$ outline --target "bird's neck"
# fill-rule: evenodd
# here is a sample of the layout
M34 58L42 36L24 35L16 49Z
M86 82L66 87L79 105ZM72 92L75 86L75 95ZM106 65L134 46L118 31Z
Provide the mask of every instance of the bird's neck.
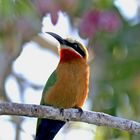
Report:
M67 48L64 48L60 50L60 62L69 62L76 59L82 59L82 57L78 54L72 50Z

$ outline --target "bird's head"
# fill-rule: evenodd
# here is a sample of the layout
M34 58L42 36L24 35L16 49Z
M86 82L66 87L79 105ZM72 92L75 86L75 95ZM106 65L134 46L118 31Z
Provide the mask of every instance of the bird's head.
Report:
M45 32L47 33L54 37L60 44L60 59L64 60L65 61L69 61L73 59L83 59L87 61L88 59L88 52L86 48L85 46L84 48L84 45L80 43L80 42L70 38L63 39L63 38L56 34L51 32Z

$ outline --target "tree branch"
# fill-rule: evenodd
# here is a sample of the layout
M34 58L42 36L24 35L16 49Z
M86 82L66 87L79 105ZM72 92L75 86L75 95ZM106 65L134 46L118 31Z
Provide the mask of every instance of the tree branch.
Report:
M83 113L81 116L79 110L75 109L64 109L64 112L62 113L59 108L49 107L51 106L45 106L30 104L26 104L10 103L4 102L6 103L0 103L0 115L10 115L25 116L30 117L47 118L56 120L71 121L76 121L85 122L90 124L94 124L100 126L106 126L119 129L121 130L125 130L135 134L140 134L140 123L130 120L112 116L104 113L99 112L83 111Z

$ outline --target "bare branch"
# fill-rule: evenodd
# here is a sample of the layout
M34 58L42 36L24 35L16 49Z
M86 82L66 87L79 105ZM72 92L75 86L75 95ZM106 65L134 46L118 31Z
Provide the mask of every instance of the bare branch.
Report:
M56 120L71 121L76 121L85 122L90 124L94 124L100 126L106 126L119 129L121 130L125 130L135 134L140 134L140 123L130 120L112 116L104 113L99 112L83 111L83 112L82 116L77 109L64 109L63 115L62 113L61 113L59 108L49 107L51 106L45 106L30 104L24 104L12 103L8 103L4 102L6 103L0 103L0 115L9 115L26 116L30 117L47 118Z

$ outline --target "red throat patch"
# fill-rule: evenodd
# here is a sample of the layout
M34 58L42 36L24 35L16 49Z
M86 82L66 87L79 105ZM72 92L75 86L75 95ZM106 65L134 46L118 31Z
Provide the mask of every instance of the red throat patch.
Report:
M60 62L67 62L71 61L75 59L81 59L81 56L72 50L70 49L68 49L64 48L60 50Z

